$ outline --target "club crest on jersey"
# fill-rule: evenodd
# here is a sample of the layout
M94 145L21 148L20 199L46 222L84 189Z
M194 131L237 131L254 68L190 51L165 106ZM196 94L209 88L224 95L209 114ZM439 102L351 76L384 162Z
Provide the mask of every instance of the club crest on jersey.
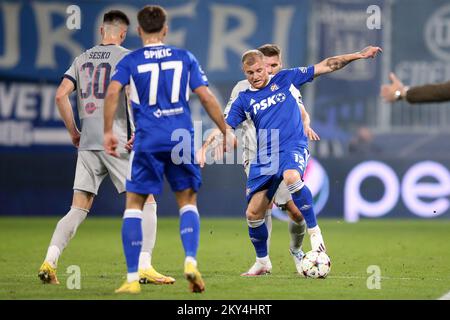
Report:
M279 89L279 88L275 83L271 85L270 90L273 92Z
M268 98L262 100L258 103L256 103L252 105L254 114L256 115L259 110L264 110L272 106L282 102L286 100L286 95L282 92L275 94Z

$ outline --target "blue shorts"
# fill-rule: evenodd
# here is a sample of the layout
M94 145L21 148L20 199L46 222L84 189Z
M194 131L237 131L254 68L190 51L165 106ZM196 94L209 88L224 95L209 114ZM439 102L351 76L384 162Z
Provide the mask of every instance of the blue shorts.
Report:
M173 192L176 192L191 188L197 193L201 185L201 174L199 165L194 163L194 155L192 152L190 163L175 164L171 158L171 151L167 152L157 152L153 153L145 152L132 152L130 159L129 170L126 183L126 191L141 194L160 194L163 188L164 174L170 185Z
M247 200L249 202L254 194L260 191L267 189L267 197L270 201L275 194L283 178L284 171L291 169L297 170L302 178L306 169L309 156L309 150L303 147L298 147L278 153L278 158L272 158L270 162L264 163L255 162L251 163L246 192Z

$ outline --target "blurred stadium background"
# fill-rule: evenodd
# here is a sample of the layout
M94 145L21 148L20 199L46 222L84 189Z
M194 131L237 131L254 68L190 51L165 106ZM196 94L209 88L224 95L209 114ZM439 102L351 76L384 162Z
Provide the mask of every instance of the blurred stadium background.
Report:
M224 107L235 82L244 78L240 68L241 52L265 43L276 43L282 47L285 67L304 66L333 55L357 51L370 44L381 46L385 52L373 61L359 61L334 74L325 76L303 87L304 102L312 117L312 126L323 140L309 144L313 157L308 170L307 182L313 191L320 217L356 221L360 218L450 218L450 104L409 105L404 103L393 105L383 103L379 97L380 84L388 82L388 74L392 69L407 86L450 80L450 3L446 0L299 0L260 1L238 0L182 1L154 1L168 8L171 30L167 43L190 49L198 58L209 78L211 87ZM128 13L132 21L124 46L131 49L140 47L140 41L136 31L135 13L148 2L133 0L125 1L19 1L7 0L0 3L0 216L64 215L71 201L76 154L54 104L54 93L61 76L76 56L100 41L98 29L105 11L116 8ZM199 196L199 208L203 217L243 217L245 206L245 176L239 164L209 166L203 170L204 183ZM121 216L124 206L124 197L118 197L108 178L103 185L91 211L94 216ZM174 199L166 186L165 194L157 197L160 217L178 215ZM67 7L76 4L81 10L81 29L69 30L66 25ZM191 107L204 132L212 125L198 102L193 100ZM368 29L367 21L373 12L367 10L372 4L381 8L381 28Z

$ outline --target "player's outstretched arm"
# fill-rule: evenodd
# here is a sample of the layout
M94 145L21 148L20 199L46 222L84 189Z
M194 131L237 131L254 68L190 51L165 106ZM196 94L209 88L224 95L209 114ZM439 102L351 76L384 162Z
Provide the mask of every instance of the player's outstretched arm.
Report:
M209 116L215 123L220 131L224 134L226 133L226 125L224 117L222 111L215 95L211 92L207 86L200 86L193 91L198 95L198 96L202 104Z
M131 136L129 140L127 142L125 146L125 148L129 153L132 151L135 137L135 129L134 120L132 120L132 113L131 109L132 109L130 101L131 101L130 96L130 86L126 84L125 88L124 88L127 99L127 112L131 121L130 120L131 132Z
M214 158L215 160L219 160L221 155L222 157L223 155L223 149L222 142L219 147L219 145L217 145L218 140L219 142L220 137L223 137L222 133L219 129L215 128L207 138L201 148L197 151L196 156L197 161L200 165L201 168L203 168L206 162L206 154L208 149L213 145L214 145L214 151L215 149Z
M382 53L382 48L373 46L368 46L360 51L355 53L340 55L327 58L319 63L314 65L314 75L315 77L319 76L323 74L330 73L341 69L351 62L356 60L363 59L374 58L378 52Z
M302 114L303 124L304 129L305 133L309 140L313 141L317 141L321 139L320 138L318 134L312 129L310 125L311 123L309 114L306 110L303 104L300 104L300 109Z
M117 137L113 134L113 121L115 116L122 87L121 83L113 80L109 85L107 91L104 104L104 147L106 152L112 156L119 157L119 156L116 150L118 145L118 141Z
M79 147L80 137L80 133L76 125L73 112L72 106L69 98L70 94L74 91L75 87L72 81L71 81L66 78L64 78L61 83L57 89L55 97L55 102L57 106L60 115L70 135L73 145L77 148Z
M224 149L229 150L231 147L231 143L228 143L228 147L225 146L225 141L224 141L222 132L218 129L214 129L208 137L200 149L196 153L196 159L202 169L206 162L206 155L209 148L214 148L214 160L218 160L223 159ZM226 124L227 128L227 136L228 141L234 141L234 147L238 146L237 145L236 139L233 132L233 128Z
M218 129L214 129L209 136L208 136L201 149L198 150L196 155L198 163L203 167L206 160L206 153L209 148L214 148L214 160L220 160L223 156L224 152L223 151L223 136L222 132ZM225 108L223 114L225 118L227 116L231 108L232 104L242 90L242 89L238 82L234 87L231 94L230 98ZM231 129L231 127L227 126L228 127Z
M213 148L214 150L214 159L216 160L220 160L223 156L223 135L219 129L215 128L207 138L202 147L205 153L208 148Z
M229 130L227 130L227 125L223 116L222 111L215 95L211 92L207 86L201 86L193 90L198 96L202 104L210 117L215 123L220 131L225 135L224 143L224 147L225 151L229 150L232 146L236 145L236 139L233 133Z

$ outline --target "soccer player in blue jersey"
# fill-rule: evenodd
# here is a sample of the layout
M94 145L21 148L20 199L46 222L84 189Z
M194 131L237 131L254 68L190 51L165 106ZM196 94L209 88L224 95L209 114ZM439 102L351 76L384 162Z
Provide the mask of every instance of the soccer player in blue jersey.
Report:
M270 203L265 216L265 221L268 231L268 252L270 252L270 242L272 227L272 208L274 203L290 217L288 224L288 228L291 239L289 249L298 272L302 273L301 265L304 254L302 249L303 239L306 229L306 224L300 212L293 202L291 195L284 182L281 182L272 202ZM240 129L242 133L242 162L247 178L249 174L250 164L256 155L257 151L257 137L255 128L252 120L248 119L239 125L238 130ZM265 65L269 75L274 75L282 70L282 59L281 48L274 44L265 44L256 49L263 53ZM215 129L207 139L204 145L198 154L201 168L206 161L206 154L208 147L214 143L214 159L218 159L224 155L219 152L223 149L220 142L222 135L218 129ZM304 131L310 140L321 140L316 133L310 126L310 117L303 103L300 91L297 91L297 100L301 112ZM251 86L247 79L239 81L234 87L229 100L224 111L225 118L228 113L234 101L238 96L240 92L247 90ZM251 276L264 275L271 272L272 266L270 265L261 267L257 262L242 276ZM312 250L325 250L324 239L316 234L311 240L313 240L311 244Z
M159 6L146 6L138 12L138 31L143 43L144 47L129 54L118 63L107 92L104 117L105 150L111 155L116 156L117 139L114 134L112 120L116 110L119 93L124 86L130 85L130 96L136 129L128 176L126 183L127 197L122 230L122 240L128 270L127 281L115 292L120 293L140 293L137 270L142 238L141 223L142 211L147 195L162 193L164 174L175 194L180 212L180 233L185 253L184 274L189 283L189 287L192 292L204 292L205 285L197 266L196 258L199 242L199 216L196 204L197 192L201 184L200 166L194 163L193 126L188 102L190 89L199 96L201 102L212 119L224 135L226 130L226 124L219 104L216 98L208 88L208 81L197 60L189 51L166 45L163 42L168 31L166 10Z
M247 186L247 196L248 206L246 212L250 239L254 246L257 258L255 263L260 271L271 264L268 254L267 245L268 232L264 218L265 212L281 181L285 182L295 204L303 214L311 238L321 236L313 208L313 199L310 191L303 181L303 176L309 156L308 145L302 122L302 117L296 99L296 89L305 83L312 81L315 77L341 69L350 62L361 59L373 58L382 50L378 47L369 46L359 52L327 58L321 62L312 66L282 70L274 76L270 77L264 64L264 56L259 50L252 50L245 52L242 57L242 67L245 75L250 84L250 88L240 93L233 103L226 119L228 125L233 129L247 119L251 119L257 131L258 143L258 149L256 157L251 163Z

